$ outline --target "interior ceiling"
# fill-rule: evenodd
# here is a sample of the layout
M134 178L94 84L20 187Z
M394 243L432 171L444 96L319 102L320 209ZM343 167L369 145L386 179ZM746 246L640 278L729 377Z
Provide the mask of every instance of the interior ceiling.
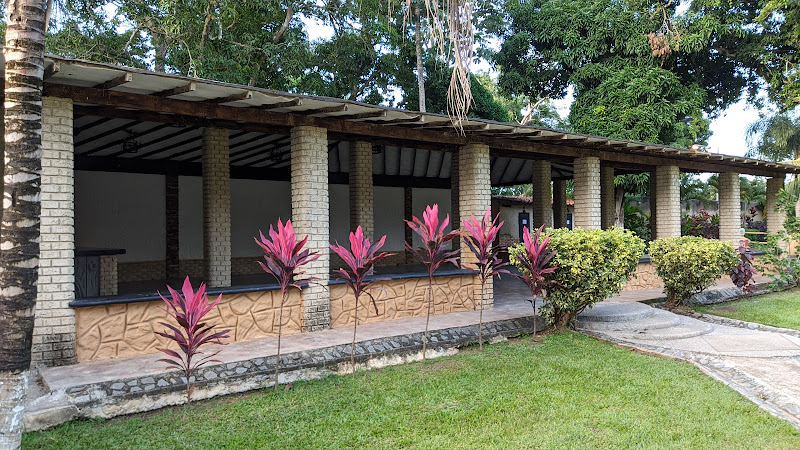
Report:
M74 118L74 137L76 160L84 162L114 158L118 161L143 162L200 163L202 156L202 127L198 125L181 126L173 124L85 115ZM449 180L451 172L451 152L386 145L373 147L373 175L392 177L407 177ZM290 137L284 134L271 134L266 132L231 130L229 134L230 140L230 161L232 168L264 169L266 174L281 170L288 172L290 165ZM496 186L530 183L533 171L533 160L503 156L492 156L491 161L491 183ZM329 172L333 174L347 174L349 170L349 141L329 140ZM552 178L572 178L572 165L553 163ZM93 166L97 170L102 170L102 166ZM126 170L118 166L114 170ZM130 171L135 171L133 164Z

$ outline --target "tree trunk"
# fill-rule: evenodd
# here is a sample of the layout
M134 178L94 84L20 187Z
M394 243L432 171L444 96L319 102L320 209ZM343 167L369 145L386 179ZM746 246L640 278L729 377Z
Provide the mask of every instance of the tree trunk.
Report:
M624 199L625 195L625 191L623 187L617 187L615 190L615 203L617 214L615 227L620 228L625 228L625 215L624 217L625 204Z
M31 357L31 351L39 262L42 105L46 0L14 0L7 2L5 62L5 109L4 113L5 133L5 155L3 213L0 225L0 314L0 411L0 448L19 448L21 440L22 423Z
M419 99L419 112L426 112L425 83L424 76L423 53L421 30L421 13L418 3L415 3L414 9L415 21L415 29L416 61L417 76Z

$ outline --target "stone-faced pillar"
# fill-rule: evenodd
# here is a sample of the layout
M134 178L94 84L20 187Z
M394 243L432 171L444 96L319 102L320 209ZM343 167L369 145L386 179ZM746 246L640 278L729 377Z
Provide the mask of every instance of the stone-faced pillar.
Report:
M778 210L776 212L777 206L778 194L784 187L784 176L777 176L767 179L766 203L764 213L765 211L767 226L767 232L772 234L784 231L784 223L786 219L785 212Z
M74 310L68 304L75 298L74 255L74 158L73 135L73 102L68 99L44 97L42 107L41 229L38 288L32 346L32 364L38 366L55 366L75 363L75 321Z
M551 165L549 161L543 160L533 160L532 187L532 228L537 229L542 225L549 227L553 227L553 210L551 192Z
M349 155L350 230L354 231L360 224L365 235L372 240L374 236L374 202L372 160L372 144L368 142L359 141L351 143Z
M650 220L651 239L655 240L657 235L656 224L657 220L656 203L657 181L656 182L657 177L656 170L649 171L649 198Z
M566 180L562 179L553 180L553 228L563 228L567 226L566 187Z
M490 156L488 146L484 144L468 144L460 148L457 153L459 179L458 190L459 194L458 199L459 213L461 217L468 218L473 215L479 220L487 210L491 208ZM464 267L474 268L477 259L465 243L465 239L461 239L461 262ZM490 307L493 303L493 295L492 284L488 281L482 303L484 307ZM476 282L475 289L475 298L480 299L480 285ZM460 222L453 222L453 229L460 229Z
M676 166L660 166L656 168L655 205L656 217L655 221L656 227L656 235L652 238L657 239L672 237L679 237L681 233L680 190L680 169Z
M741 216L741 195L739 178L739 174L734 172L723 172L719 174L719 208L720 230L720 240L729 241L737 248L742 237L741 231L742 227Z
M211 287L223 287L231 285L231 234L229 134L226 129L208 127L203 130L202 137L203 217L203 245L205 282Z
M617 215L615 198L614 173L614 168L606 165L601 165L601 177L600 181L601 187L601 228L607 229L615 227Z
M291 129L291 185L292 223L299 240L308 235L307 249L320 252L321 257L304 267L306 276L317 278L314 283L302 290L302 329L307 332L330 328L330 297L328 289L330 257L329 244L329 221L328 154L327 129L309 126L298 126Z
M581 158L576 158L573 165L574 171L574 227L578 228L593 229L601 229L601 200L600 177L600 160L596 157L583 157Z
M166 245L165 260L166 266L165 271L166 275L166 279L172 282L181 278L180 267L180 234L179 211L179 177L176 175L165 175L165 225Z

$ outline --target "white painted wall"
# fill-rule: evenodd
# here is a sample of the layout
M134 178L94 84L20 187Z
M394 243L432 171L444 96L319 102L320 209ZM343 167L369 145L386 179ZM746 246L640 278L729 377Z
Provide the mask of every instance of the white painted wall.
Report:
M120 173L92 172L75 170L75 247L112 248L124 248L128 253L119 256L119 261L141 261L164 259L165 249L165 189L164 176Z
M128 252L120 257L120 262L162 260L165 256L165 231L164 176L86 171L76 171L76 246L81 247L124 248ZM232 179L231 184L232 257L257 257L261 252L252 240L259 230L266 232L278 219L289 220L291 213L290 182ZM180 258L185 259L202 259L202 178L181 176L179 180L180 198ZM404 249L403 188L375 187L375 218L376 236L387 234L386 251L399 251ZM349 228L349 189L347 185L329 185L331 205L330 214L331 242L338 241L344 245L348 240ZM438 202L441 217L450 213L450 190L444 189L413 188L413 213L419 218L427 205ZM419 239L415 238L415 245L420 245Z

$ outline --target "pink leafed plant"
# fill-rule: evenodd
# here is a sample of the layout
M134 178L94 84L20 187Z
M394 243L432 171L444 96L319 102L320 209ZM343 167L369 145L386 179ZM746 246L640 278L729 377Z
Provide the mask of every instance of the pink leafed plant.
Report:
M191 379L196 369L210 362L220 362L212 359L220 350L201 357L200 347L210 343L223 345L222 339L229 337L229 329L214 331L215 326L202 321L205 315L216 307L221 299L221 295L213 302L209 302L206 292L206 286L203 282L195 293L187 276L184 282L181 293L168 286L171 297L166 299L159 291L160 298L166 303L167 308L161 308L178 323L178 327L166 322L158 322L168 330L155 333L176 343L180 352L171 349L163 348L156 349L171 357L157 360L182 369L186 382L186 390L187 406L190 402L193 386Z
M482 335L483 298L485 294L485 285L493 277L504 273L508 275L509 271L503 268L509 264L501 261L497 255L500 248L492 245L505 222L498 223L499 213L492 221L491 210L487 209L480 222L472 214L470 219L462 221L465 230L462 234L468 247L476 256L477 260L475 264L481 284L481 298L478 339L481 351L483 342Z
M524 227L523 234L524 253L517 254L517 259L520 264L521 275L514 275L527 285L532 295L531 301L534 311L534 315L533 334L536 335L536 298L541 295L547 285L555 283L555 281L546 279L546 275L550 274L556 271L558 265L550 264L556 255L556 251L552 249L548 249L549 237L541 238L541 234L545 228L543 224L532 237L528 229Z
M448 244L460 234L457 229L445 234L444 231L449 223L449 215L440 223L438 208L438 204L427 206L423 214L423 221L414 216L411 221L406 221L407 225L423 240L423 247L415 248L408 242L404 243L406 250L414 254L417 259L427 267L429 276L428 303L426 323L423 344L423 361L425 356L428 334L429 323L433 299L433 274L444 262L449 262L458 267L458 250L451 251L447 248Z
M330 249L336 253L344 262L348 268L341 268L335 271L336 277L344 282L352 291L355 297L354 328L351 350L351 364L355 373L355 366L354 359L360 297L365 294L370 298L377 314L379 314L376 302L369 290L372 283L384 280L378 279L366 280L367 276L372 274L374 265L378 260L393 255L386 252L377 253L383 246L386 239L385 235L377 242L371 243L369 238L365 237L361 226L358 226L355 232L349 234L350 250L339 244L330 245Z
M284 305L288 298L289 289L293 287L299 289L308 285L314 278L308 278L299 280L296 278L305 274L300 269L301 267L319 258L321 254L303 248L308 240L308 236L298 241L293 229L291 221L287 220L285 226L279 218L275 230L271 224L267 238L260 232L260 238L254 238L256 242L263 251L265 262L258 262L265 272L274 276L280 286L282 297L279 310L279 324L275 373L275 381L274 390L277 392L279 369Z

